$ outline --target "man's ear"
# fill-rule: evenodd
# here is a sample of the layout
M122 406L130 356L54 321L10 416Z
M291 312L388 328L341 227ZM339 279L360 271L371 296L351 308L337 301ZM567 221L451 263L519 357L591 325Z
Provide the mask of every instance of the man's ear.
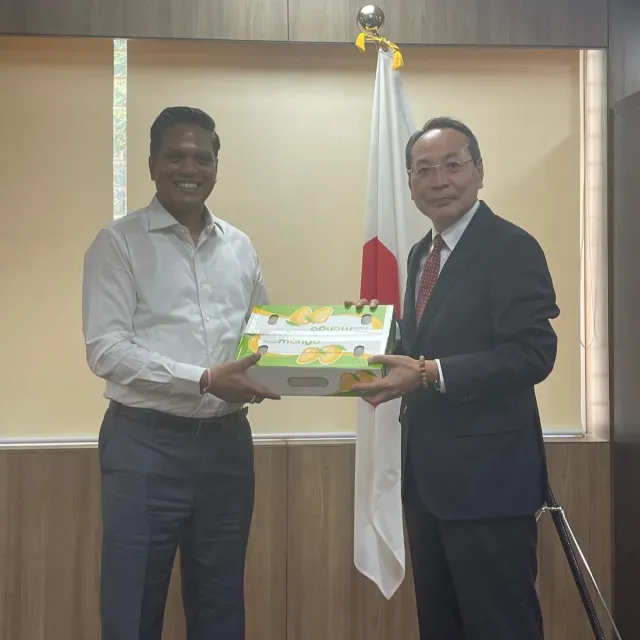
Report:
M479 188L483 188L484 171L482 158L481 157L478 161L477 165L477 169L480 179L480 181Z
M148 162L150 177L152 181L155 181L155 159L153 156L149 156L149 160Z

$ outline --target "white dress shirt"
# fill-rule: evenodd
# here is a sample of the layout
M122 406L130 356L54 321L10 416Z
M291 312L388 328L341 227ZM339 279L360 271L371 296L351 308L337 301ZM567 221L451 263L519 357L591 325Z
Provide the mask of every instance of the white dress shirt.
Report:
M441 233L443 244L441 252L439 274L440 274L449 256L450 256L479 207L481 201L476 201L473 207L461 218ZM433 240L427 253L421 257L419 265L418 275L416 279L415 296L414 301L417 302L421 278L426 260L432 249L433 245ZM435 360L438 370L439 380L436 386L440 392L445 393L446 389L445 382L442 373L440 361ZM433 239L438 235L434 234Z
M200 380L205 370L233 360L252 307L268 301L256 251L247 235L206 211L206 224L196 247L187 228L182 225L154 198L149 206L131 213L102 229L85 255L82 310L87 361L91 370L107 381L105 397L129 406L153 409L181 416L201 418L224 415L240 408L210 395L200 395Z

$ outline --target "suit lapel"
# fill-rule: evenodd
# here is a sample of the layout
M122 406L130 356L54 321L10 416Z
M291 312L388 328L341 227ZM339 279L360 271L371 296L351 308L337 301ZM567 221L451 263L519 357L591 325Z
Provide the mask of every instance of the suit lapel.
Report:
M433 326L447 296L458 281L464 274L469 264L485 245L488 230L493 212L482 202L477 211L443 267L423 314L415 334L416 338L428 328Z

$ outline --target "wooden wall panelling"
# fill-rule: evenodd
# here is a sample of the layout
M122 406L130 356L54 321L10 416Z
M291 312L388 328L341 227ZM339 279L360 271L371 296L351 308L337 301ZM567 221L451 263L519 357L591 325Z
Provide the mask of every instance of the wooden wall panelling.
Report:
M248 556L246 592L248 640L386 640L390 638L417 640L415 605L409 566L407 578L391 602L384 599L374 585L356 570L353 564L353 496L354 446L330 445L256 446L256 506ZM100 531L98 463L95 449L60 451L0 451L0 640L52 640L99 640L98 596ZM600 586L608 599L611 591L611 534L609 466L609 444L587 443L549 443L547 449L552 483L558 502L562 504ZM589 626L549 515L541 522L539 587L547 628L547 640L582 640L590 636ZM176 570L169 599L164 640L184 640L184 630Z
M354 448L345 446L291 447L289 454L288 607L288 638L311 640L386 640L390 638L417 640L415 605L410 576L388 603L372 583L359 574L353 565L352 510L353 494ZM551 443L547 447L552 485L558 501L565 509L571 525L605 596L611 598L611 537L609 444ZM590 636L590 627L568 568L564 554L550 517L546 515L541 522L539 588L545 619L547 640L582 640ZM600 620L605 623L604 611Z
M256 40L293 41L352 42L357 34L355 16L364 3L356 0L215 0L58 0L0 0L0 33L9 34L207 39ZM600 47L607 45L607 0L378 0L386 13L387 23L384 33L397 42L433 44ZM631 3L635 0L617 0Z
M352 524L353 504L354 448L349 445L328 446L294 446L289 449L287 498L288 512L287 553L287 583L288 613L287 638L310 640L356 640L351 630L353 560L352 555L353 528Z
M0 451L0 640L99 640L99 556L101 536L99 472L96 449L63 451ZM283 640L286 636L286 491L287 453L285 447L257 446L255 453L256 481L256 502L247 561L246 599L247 614L247 640ZM179 570L174 571L167 610L163 640L183 640L185 631L179 587Z
M616 102L640 90L640 2L636 0L609 0L609 48L608 52L609 68L609 102L611 107Z
M355 446L342 444L322 446L290 446L289 451L287 576L288 608L288 640L387 640L391 638L418 640L412 578L405 581L397 594L389 602L382 596L375 585L356 570L353 560L353 484L355 465Z
M0 451L0 640L98 640L97 614L99 585L100 506L99 495L99 479L96 449L60 451Z
M607 45L607 0L377 0L377 4L385 11L386 22L383 34L397 43L413 43L459 45L516 45L539 46L603 47ZM360 0L289 0L289 33L291 41L353 42L357 35L356 14L365 3Z
M640 512L637 489L640 472L640 412L637 407L637 390L640 383L637 330L639 320L637 250L640 236L637 217L638 187L637 155L640 126L640 2L636 0L609 0L608 98L611 109L610 152L610 242L609 261L610 280L611 372L610 391L612 405L614 570L614 613L619 630L624 638L640 637L640 609L637 605L637 576L640 569Z
M638 604L638 573L640 569L640 502L638 498L638 489L640 482L640 411L637 398L640 381L640 342L637 337L640 320L640 271L637 266L640 237L640 222L638 218L638 203L640 199L640 183L638 179L638 148L640 144L640 91L616 103L612 118L612 165L610 221L611 323L611 382L612 414L614 546L614 610L623 638L640 638L640 608Z
M0 0L0 33L5 34L76 36L99 36L137 38L147 37L160 38L286 41L288 36L287 0L55 0Z
M339 445L293 446L289 448L287 575L288 599L288 640L387 640L391 639L418 640L413 584L410 571L399 590L389 602L382 596L376 586L355 568L353 560L353 493L355 465L355 449L353 445Z
M256 494L254 515L248 551L245 590L247 613L247 640L272 640L286 638L286 624L287 510L287 446L267 446L261 445L256 447Z
M548 443L546 447L551 487L558 504L564 508L566 516L609 607L612 599L612 536L610 443ZM544 615L547 640L583 640L593 635L551 516L547 512L540 521L539 568L539 592ZM599 618L607 637L611 637L609 620L583 566L583 572L598 613Z

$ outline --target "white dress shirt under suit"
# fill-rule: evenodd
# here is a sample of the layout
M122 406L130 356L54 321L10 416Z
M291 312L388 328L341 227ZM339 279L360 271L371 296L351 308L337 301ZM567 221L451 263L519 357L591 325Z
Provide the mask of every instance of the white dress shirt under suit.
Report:
M253 306L267 303L267 295L257 255L247 235L206 211L206 224L196 247L187 228L182 225L154 198L150 205L113 222L100 231L85 255L83 290L83 327L88 365L96 375L107 380L105 397L128 406L151 409L185 417L207 418L232 413L241 407L223 401L210 394L200 395L200 380L205 370L232 361Z

